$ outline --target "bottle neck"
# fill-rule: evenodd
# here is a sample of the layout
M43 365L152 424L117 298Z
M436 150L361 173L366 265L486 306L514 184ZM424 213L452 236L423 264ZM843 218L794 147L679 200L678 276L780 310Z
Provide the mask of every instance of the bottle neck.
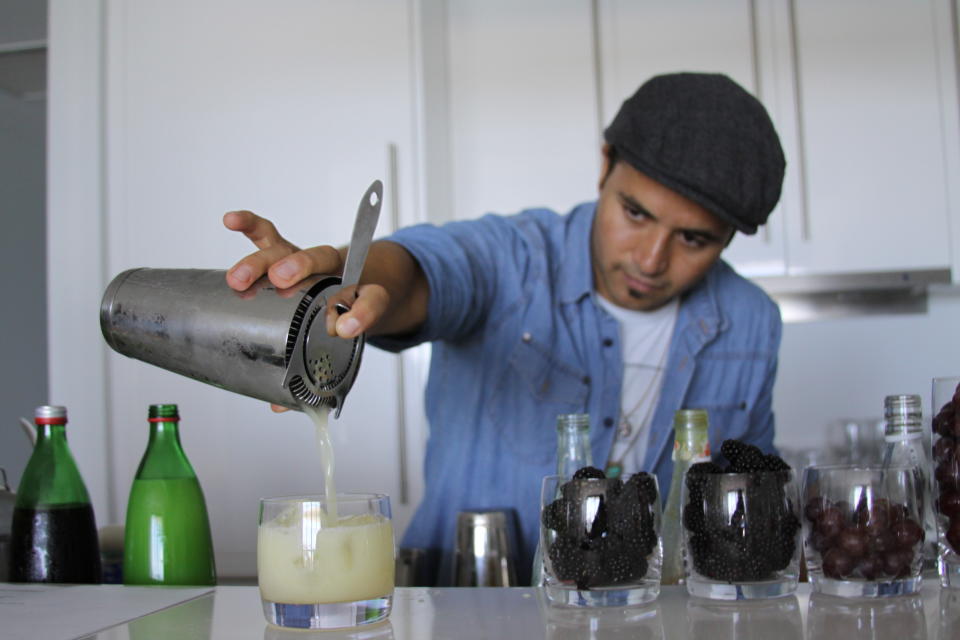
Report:
M701 410L689 410L679 412L674 422L675 439L672 457L673 461L687 464L708 461L711 456L708 433L708 424L706 412Z
M557 433L557 475L570 477L579 469L586 466L592 466L592 454L590 446L588 426L573 424L558 424Z
M37 434L37 438L35 446L49 446L61 443L66 441L66 433L65 424L53 424L41 423L36 425Z
M196 478L194 471L182 448L179 433L179 425L177 420L168 418L149 418L150 429L147 447L135 477L142 480L151 479Z
M89 496L66 440L65 420L53 421L38 418L36 424L37 438L33 451L21 478L17 491L16 506L20 508L32 508L63 505L75 505L90 504Z
M172 447L177 449L181 449L179 433L179 422L172 420L166 420L150 418L150 430L148 444L148 448L159 447Z

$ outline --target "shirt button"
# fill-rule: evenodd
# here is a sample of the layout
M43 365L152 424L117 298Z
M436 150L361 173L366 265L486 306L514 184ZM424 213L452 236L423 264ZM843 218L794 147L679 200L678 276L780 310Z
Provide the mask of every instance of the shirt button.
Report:
M532 339L532 335L528 332L524 332L521 337L522 341L526 343L529 343Z
M589 385L591 381L591 380L590 376L584 376L582 379L582 383L585 385Z
M614 422L613 418L609 417L606 417L603 422L604 426L608 428L613 426Z
M609 347L613 345L613 340L609 338L605 338L602 343L604 347Z

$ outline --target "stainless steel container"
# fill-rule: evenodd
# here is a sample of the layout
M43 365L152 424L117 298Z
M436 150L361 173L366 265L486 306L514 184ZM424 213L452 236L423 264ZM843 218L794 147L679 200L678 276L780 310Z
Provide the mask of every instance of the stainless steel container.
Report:
M302 402L313 407L327 406L339 415L345 397L357 375L365 337L349 340L327 335L325 321L329 297L358 281L380 210L382 183L375 181L361 200L343 276L325 275L312 277L289 289L278 290L264 277L242 293L228 287L223 270L137 268L117 275L104 292L100 314L101 329L107 343L117 352L212 385L297 410Z
M511 540L511 522L507 512L499 510L489 511L460 511L457 517L453 582L455 586L516 586L517 582L513 544Z

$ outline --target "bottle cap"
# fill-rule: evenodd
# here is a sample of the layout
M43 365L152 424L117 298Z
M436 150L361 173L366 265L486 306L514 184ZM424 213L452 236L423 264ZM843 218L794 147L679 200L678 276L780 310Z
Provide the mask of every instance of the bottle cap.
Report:
M66 424L67 420L67 411L65 406L42 405L35 409L35 417L37 424Z
M148 419L151 421L179 421L178 408L177 404L153 404L149 406L148 413Z
M917 431L922 430L922 416L921 399L919 395L911 394L902 394L898 395L889 395L885 397L884 406L884 415L886 422L886 433L905 431Z

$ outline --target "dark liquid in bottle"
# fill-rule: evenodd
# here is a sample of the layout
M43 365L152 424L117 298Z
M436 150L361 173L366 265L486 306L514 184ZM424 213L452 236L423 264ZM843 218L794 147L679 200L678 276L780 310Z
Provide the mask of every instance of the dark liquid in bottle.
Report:
M11 531L10 582L30 582L99 584L101 580L101 567L98 538L92 505L86 504L35 508L14 508Z

